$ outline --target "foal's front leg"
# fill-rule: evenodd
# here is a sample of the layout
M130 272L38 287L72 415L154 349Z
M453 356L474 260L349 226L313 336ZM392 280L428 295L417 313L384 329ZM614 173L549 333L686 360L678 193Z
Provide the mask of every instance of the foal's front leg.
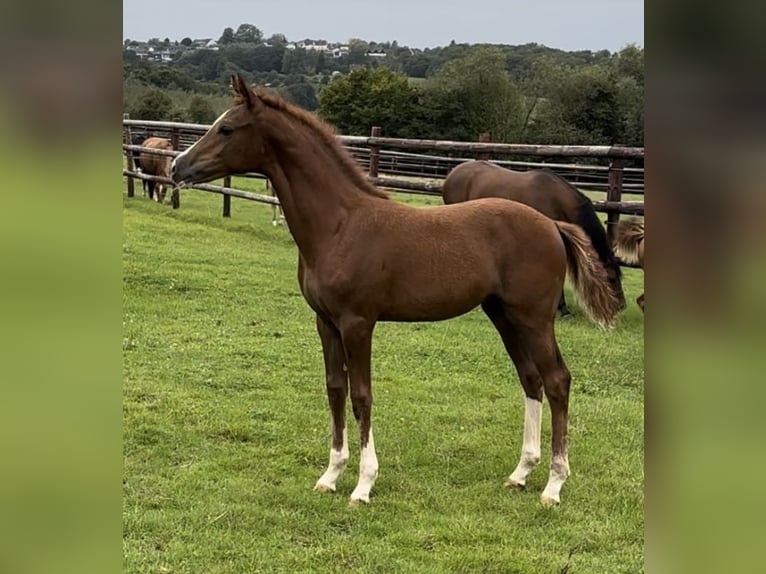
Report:
M326 386L331 417L332 437L328 468L316 483L314 490L321 492L334 492L336 488L336 481L345 468L349 458L345 417L345 406L348 389L348 378L345 366L345 357L340 334L333 324L326 321L317 314L317 327L322 343L326 374Z
M347 361L353 411L359 428L361 452L358 483L350 497L350 504L354 505L360 502L368 503L372 488L378 475L378 463L375 450L371 422L372 395L371 388L371 343L374 324L360 319L353 319L342 324L342 337Z

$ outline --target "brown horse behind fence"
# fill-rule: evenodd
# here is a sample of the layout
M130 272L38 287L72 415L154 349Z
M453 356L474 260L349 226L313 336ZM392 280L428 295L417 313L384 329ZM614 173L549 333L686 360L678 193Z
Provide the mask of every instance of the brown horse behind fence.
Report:
M163 155L158 155L147 152L141 152L139 156L139 163L142 173L150 175L169 177L172 157ZM148 180L144 180L146 183L145 189L147 189L149 198L162 203L166 193L166 184ZM142 142L142 147L160 150L172 151L172 144L169 139L157 137L151 137Z
M644 235L645 237L644 223L636 217L629 218L620 220L617 226L615 241L615 247L622 258L629 263L636 263L644 270ZM644 292L637 299L637 304L644 313Z
M326 387L332 420L332 439L328 468L315 485L317 491L332 491L349 458L345 413L348 394L359 429L361 452L358 484L351 495L351 503L368 502L378 471L372 428L371 352L373 331L377 321L439 321L463 314L480 305L492 321L516 367L526 396L522 457L505 484L520 488L539 461L543 392L548 397L552 414L552 455L549 479L540 499L545 505L557 503L569 470L566 442L570 377L554 336L555 311L567 268L589 314L607 326L613 322L618 305L589 240L577 225L556 223L528 206L504 200L490 199L424 209L399 204L368 182L351 156L339 144L333 132L316 117L268 93L252 90L238 74L231 81L238 98L197 143L173 160L172 179L182 185L202 182L249 171L264 173L273 184L299 252L298 280L303 296L316 315L316 324L324 354Z
M496 197L516 201L532 207L552 219L572 223L581 227L590 239L607 274L614 295L620 301L621 309L625 307L625 300L621 282L621 268L614 254L606 233L589 198L560 176L547 169L522 172L510 170L486 161L469 161L456 166L448 175L442 186L442 195L445 205L483 198ZM566 317L571 315L562 290L558 308L561 316Z

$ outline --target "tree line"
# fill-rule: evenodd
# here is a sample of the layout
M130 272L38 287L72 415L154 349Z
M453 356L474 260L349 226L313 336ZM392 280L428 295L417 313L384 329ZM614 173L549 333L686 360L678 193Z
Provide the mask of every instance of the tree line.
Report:
M393 42L375 43L357 39L349 40L347 53L338 58L324 52L288 47L287 39L279 33L266 38L256 27L245 23L237 29L227 28L218 40L219 50L190 49L191 39L184 38L170 63L140 61L127 42L123 60L124 108L134 118L189 121L209 124L228 104L228 81L232 73L240 73L253 83L272 89L296 104L316 112L346 135L367 135L372 125L382 126L383 136L465 140L476 140L479 133L489 132L494 142L643 146L644 50L632 44L617 52L564 52L533 43L520 46L455 44L417 51ZM383 59L367 56L370 51L385 52Z

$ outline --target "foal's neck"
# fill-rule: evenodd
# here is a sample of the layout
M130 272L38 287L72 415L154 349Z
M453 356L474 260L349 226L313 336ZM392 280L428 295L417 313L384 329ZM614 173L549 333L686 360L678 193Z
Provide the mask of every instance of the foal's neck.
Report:
M283 127L288 120L280 115L279 121L269 122L273 126L269 144L271 148L271 161L263 171L270 178L283 210L287 224L303 257L310 264L327 248L344 224L350 213L372 198L358 189L339 163L336 152L328 147L309 126L291 124Z

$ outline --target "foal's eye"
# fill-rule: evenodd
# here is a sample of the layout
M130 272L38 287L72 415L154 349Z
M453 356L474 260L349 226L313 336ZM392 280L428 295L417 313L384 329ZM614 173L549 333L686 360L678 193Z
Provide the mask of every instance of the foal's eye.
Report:
M218 129L218 133L219 133L225 136L228 136L232 134L234 130L229 126L225 125L221 125Z

